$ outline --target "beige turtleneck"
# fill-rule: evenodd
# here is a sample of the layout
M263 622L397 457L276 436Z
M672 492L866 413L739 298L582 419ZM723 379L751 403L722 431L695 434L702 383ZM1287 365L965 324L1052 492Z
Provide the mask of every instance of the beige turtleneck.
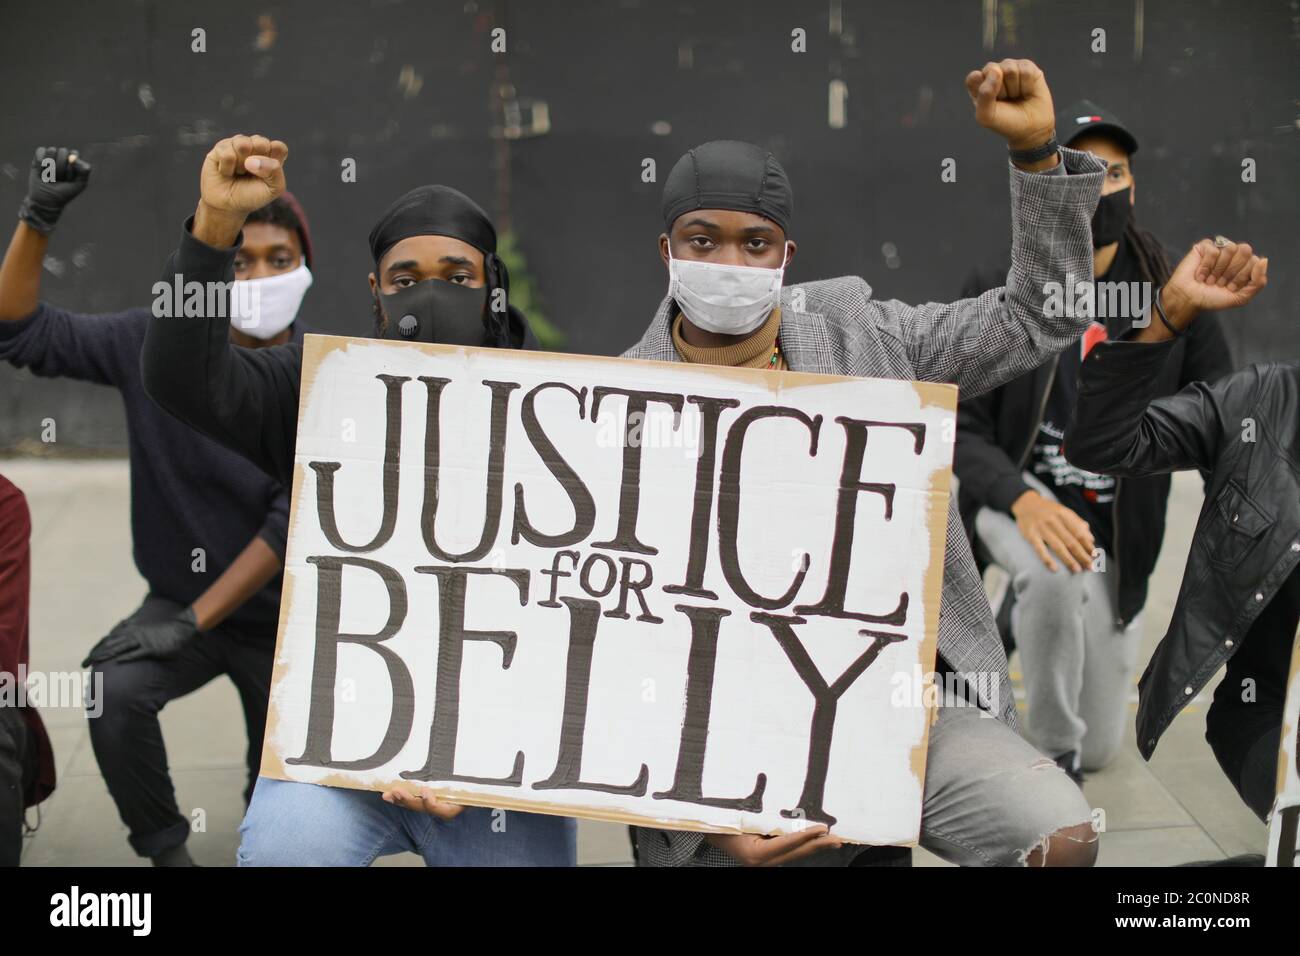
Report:
M686 362L719 366L784 370L788 368L777 341L781 317L780 308L775 308L764 323L747 338L732 345L709 347L697 346L686 342L681 333L681 325L684 320L680 312L673 321L671 332L673 343L680 357Z

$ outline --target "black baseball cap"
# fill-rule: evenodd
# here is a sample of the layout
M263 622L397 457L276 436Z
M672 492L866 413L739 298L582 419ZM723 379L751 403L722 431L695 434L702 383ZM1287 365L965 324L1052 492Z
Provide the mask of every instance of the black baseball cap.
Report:
M1056 133L1058 141L1068 147L1076 139L1086 133L1108 136L1130 155L1137 153L1138 141L1115 114L1086 99L1076 102L1056 115Z

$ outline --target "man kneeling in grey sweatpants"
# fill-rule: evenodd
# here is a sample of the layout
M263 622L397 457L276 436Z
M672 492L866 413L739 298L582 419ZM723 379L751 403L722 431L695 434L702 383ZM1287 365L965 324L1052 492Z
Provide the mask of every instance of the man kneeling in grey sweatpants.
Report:
M1141 611L1126 623L1120 614L1115 574L1100 573L1112 558L1099 547L1078 572L1056 561L1054 570L1047 565L1021 531L1014 517L986 506L976 513L977 539L994 563L1008 573L1015 599L1010 620L1020 657L1028 713L1025 728L1030 740L1044 753L1054 757L1071 776L1105 767L1116 756L1122 742L1127 696L1133 677L1142 631ZM1026 471L1024 481L1046 501L1063 508L1053 491Z

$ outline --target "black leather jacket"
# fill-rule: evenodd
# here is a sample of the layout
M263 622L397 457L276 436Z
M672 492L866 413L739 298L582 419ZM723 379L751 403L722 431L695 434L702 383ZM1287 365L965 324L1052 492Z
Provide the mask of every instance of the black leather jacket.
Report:
M973 546L975 515L982 506L1009 513L1011 505L1029 486L1022 475L1060 359L1059 355L1050 362L987 393L959 402L953 467L959 481L958 509ZM1162 546L1170 481L1166 474L1117 482L1113 509L1114 539L1110 570L1118 575L1118 614L1124 625L1130 624L1146 604L1149 580ZM1194 323L1159 370L1156 396L1172 395L1193 381L1218 379L1232 371L1231 353L1217 316L1207 314ZM1129 332L1132 322L1123 318L1106 318L1108 337L1115 340ZM974 549L979 561L981 549Z
M1172 619L1139 684L1138 748L1148 760L1169 723L1240 646L1251 625L1300 562L1300 362L1257 364L1211 383L1193 383L1172 397L1154 398L1163 367L1176 343L1142 344L1123 340L1098 344L1083 363L1077 405L1065 437L1065 457L1077 466L1094 472L1128 477L1153 475L1198 468L1211 475Z

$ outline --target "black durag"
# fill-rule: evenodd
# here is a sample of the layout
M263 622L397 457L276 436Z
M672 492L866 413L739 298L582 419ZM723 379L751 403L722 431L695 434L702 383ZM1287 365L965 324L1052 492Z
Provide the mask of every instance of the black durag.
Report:
M538 349L539 345L522 313L509 304L509 278L506 265L496 253L497 237L495 229L483 209L475 202L454 188L441 185L425 185L413 189L395 201L383 214L370 232L369 245L377 273L382 256L397 243L412 236L429 235L447 236L467 243L483 253L487 285L487 301L491 303L495 290L500 290L507 304L507 327L497 343L515 348ZM492 313L488 309L487 320L492 321ZM489 328L490 333L501 331Z
M756 145L737 141L721 140L706 143L688 151L674 166L666 179L663 192L662 211L666 227L670 230L674 221L686 212L698 209L721 209L756 213L772 221L788 234L792 213L792 190L785 170L770 152Z

